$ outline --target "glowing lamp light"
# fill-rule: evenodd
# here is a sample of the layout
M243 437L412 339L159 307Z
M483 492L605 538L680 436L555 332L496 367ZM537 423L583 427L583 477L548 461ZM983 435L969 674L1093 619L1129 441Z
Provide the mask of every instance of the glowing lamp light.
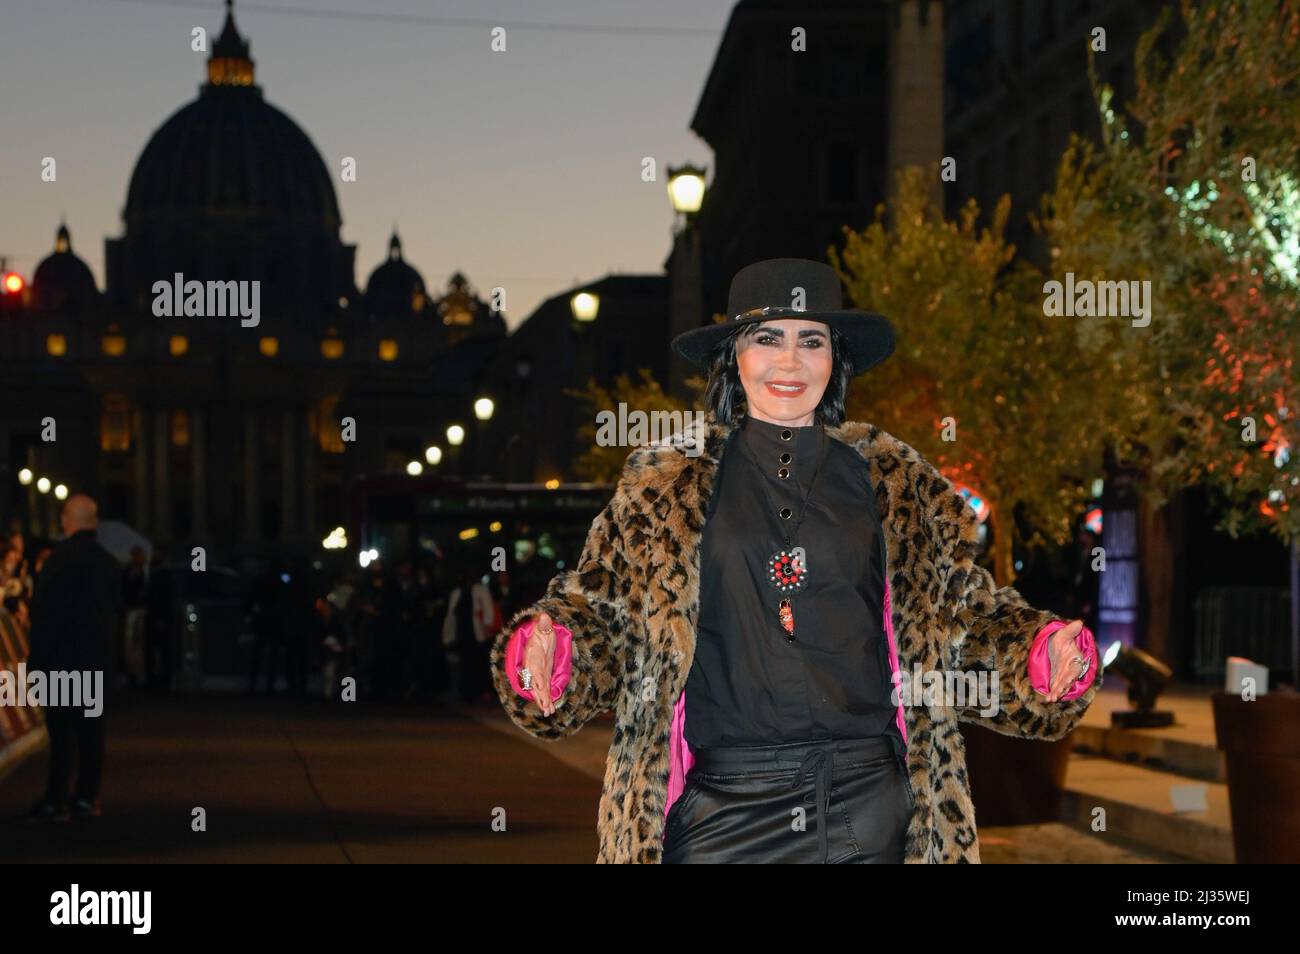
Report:
M489 397L481 397L474 402L474 411L475 415L478 420L490 420L494 411L494 403Z
M346 531L342 526L338 526L329 533L322 542L322 546L326 549L345 549L347 545Z
M463 541L475 538L480 534L476 527L471 527L459 531L458 535L459 539Z
M460 446L464 440L465 434L464 428L455 424L448 427L446 431L446 435L449 443L453 446Z
M554 490L559 488L560 482L557 478L553 478L546 481L544 485L547 489Z
M64 500L67 498L69 491L66 485L60 484L54 488L55 497L60 500Z
M406 466L406 471L409 476L419 476L423 471L423 465L417 460L411 460Z
M599 307L599 296L588 292L579 292L572 297L571 302L572 313L577 320L587 322L595 320Z
M670 200L675 211L692 215L700 209L705 189L704 177L705 169L687 165L677 168L670 167L667 187Z
M431 445L425 449L425 458L427 463L432 466L439 464L442 458L442 453L441 448L435 445Z
M21 275L15 272L9 272L3 276L3 289L6 294L18 294L22 292L25 286L25 281Z
M18 479L21 485L26 486L30 485L34 479L34 475L31 469L24 467L18 473Z
M38 479L36 484L38 491L42 494L47 494L51 488L51 481L46 477L43 476Z

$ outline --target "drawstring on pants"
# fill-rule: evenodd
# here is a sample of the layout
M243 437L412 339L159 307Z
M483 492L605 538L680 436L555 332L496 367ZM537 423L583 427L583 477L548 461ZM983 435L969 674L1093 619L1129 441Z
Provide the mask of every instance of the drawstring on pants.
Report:
M828 859L828 830L831 789L833 782L834 748L829 747L810 750L802 760L792 780L791 789L798 789L809 771L815 772L814 779L820 852L820 863L825 864Z

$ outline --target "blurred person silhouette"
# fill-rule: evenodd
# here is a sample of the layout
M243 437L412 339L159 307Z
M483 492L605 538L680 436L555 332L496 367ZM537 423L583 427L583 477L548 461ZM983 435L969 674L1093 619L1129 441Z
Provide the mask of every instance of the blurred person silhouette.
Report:
M491 637L496 631L488 629L495 614L488 588L474 573L467 562L459 571L457 586L450 595L443 627L444 645L455 644L458 654L458 686L461 703L469 707L483 701L485 694L491 690L490 660Z
M282 578L284 606L283 618L288 692L293 697L303 697L306 692L309 644L314 628L314 618L316 610L315 592L308 566L303 564L286 565Z
M145 648L146 686L157 688L170 689L172 670L172 648L175 620L173 574L166 566L164 550L155 547L152 552L148 578Z
M281 667L281 658L284 645L284 619L285 601L283 595L285 584L281 576L286 572L278 562L272 562L256 576L251 586L246 603L246 611L254 639L254 646L250 666L248 693L255 694L264 656L270 656L265 693L273 693Z
M129 563L123 574L123 601L125 616L120 657L123 670L135 686L142 685L146 680L147 672L146 633L148 609L149 571L146 551L138 545L131 548Z
M67 671L101 673L104 693L112 693L111 671L122 608L122 571L117 562L97 541L98 514L96 502L85 494L74 494L65 501L60 517L64 538L44 563L36 583L31 610L31 647L27 670L51 673ZM46 791L26 816L33 821L96 817L101 813L100 794L104 754L103 711L97 716L87 715L84 707L62 704L44 707L50 742ZM77 764L75 792L70 792L75 760Z

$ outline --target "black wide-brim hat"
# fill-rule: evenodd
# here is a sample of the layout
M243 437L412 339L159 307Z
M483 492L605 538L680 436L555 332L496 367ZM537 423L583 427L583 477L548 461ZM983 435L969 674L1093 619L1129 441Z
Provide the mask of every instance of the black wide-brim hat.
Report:
M676 352L698 366L705 367L716 344L747 324L783 318L798 318L823 322L843 335L845 349L852 360L855 376L884 361L894 352L895 342L892 326L884 316L875 312L844 309L839 277L830 265L800 258L776 258L757 262L738 270L731 283L728 302L728 320L686 331L671 342Z

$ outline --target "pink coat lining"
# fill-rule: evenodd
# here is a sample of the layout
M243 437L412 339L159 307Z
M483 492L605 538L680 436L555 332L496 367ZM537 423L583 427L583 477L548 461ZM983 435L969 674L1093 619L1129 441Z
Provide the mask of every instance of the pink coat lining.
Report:
M685 691L676 700L671 728L669 754L669 774L665 812L666 816L685 788L685 778L696 761L685 738ZM1068 625L1068 621L1056 620L1045 625L1036 635L1030 651L1028 665L1031 683L1036 690L1045 693L1050 686L1049 636L1059 628ZM556 623L557 640L555 663L551 681L552 699L558 699L571 677L572 639L568 629ZM524 649L533 624L528 622L516 630L507 649L506 663L510 680L517 693L528 699L533 699L533 693L520 688L516 670L522 663ZM1091 662L1087 674L1069 691L1063 695L1061 701L1069 701L1085 693L1095 679L1097 668L1097 652L1092 632L1085 625L1078 637L1078 646ZM890 585L886 576L883 606L884 626L888 642L892 686L897 684L899 661L892 621ZM896 713L896 722L905 745L908 739L901 698Z

